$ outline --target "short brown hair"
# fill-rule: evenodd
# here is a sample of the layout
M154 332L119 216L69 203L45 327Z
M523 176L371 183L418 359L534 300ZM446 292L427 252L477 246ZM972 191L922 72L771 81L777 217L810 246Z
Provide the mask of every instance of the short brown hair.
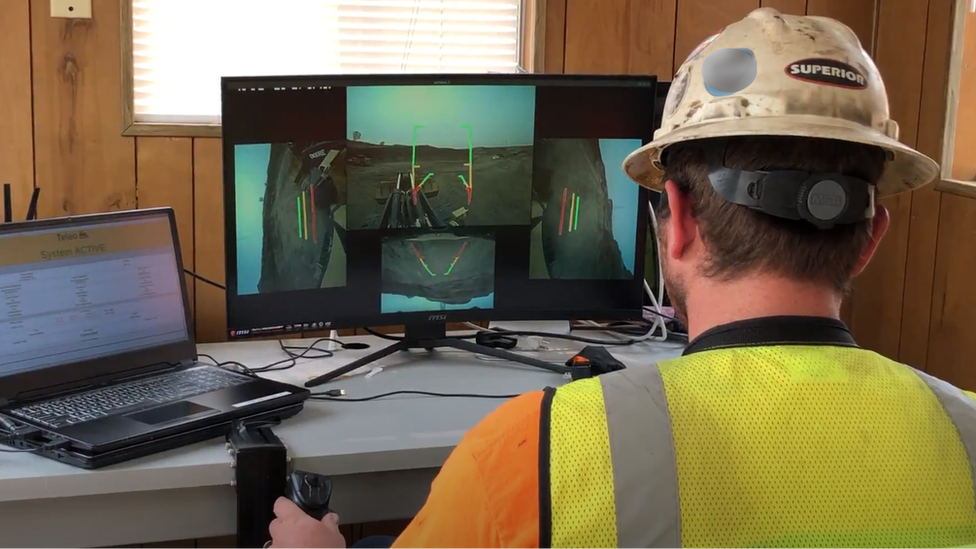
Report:
M704 276L729 281L749 273L764 272L798 280L827 284L841 292L848 292L854 269L872 237L871 220L821 230L809 223L774 217L724 200L713 189L708 178L707 162L703 150L693 144L680 144L667 149L665 180L671 180L690 198L692 215L697 219L708 258L701 271ZM799 170L811 172L838 172L874 183L881 177L886 154L877 147L823 139L771 137L730 138L726 151L725 166L745 170ZM658 216L664 221L671 215L664 194Z

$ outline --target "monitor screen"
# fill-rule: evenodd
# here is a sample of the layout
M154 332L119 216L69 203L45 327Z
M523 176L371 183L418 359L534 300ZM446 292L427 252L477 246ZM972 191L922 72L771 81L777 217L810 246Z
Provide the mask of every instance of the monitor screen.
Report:
M7 230L0 224L0 378L61 365L77 363L187 341L190 336L182 292L181 278L169 215L165 212L146 215L95 216L51 224L44 222L21 224L15 230Z
M223 140L224 148L228 325L230 338L315 329L452 321L641 318L647 213L647 193L627 178L621 166L625 156L651 139L655 125L655 81L653 77L588 77L553 75L364 76L358 77L226 78L223 82Z

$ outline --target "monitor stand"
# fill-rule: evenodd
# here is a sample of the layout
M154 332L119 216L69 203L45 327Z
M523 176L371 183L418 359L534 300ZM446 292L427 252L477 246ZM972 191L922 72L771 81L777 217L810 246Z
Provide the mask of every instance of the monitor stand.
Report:
M409 351L415 349L423 349L430 351L440 348L451 348L489 356L546 370L559 374L563 374L569 371L568 367L517 354L506 350L481 345L469 340L446 336L446 322L437 324L406 325L403 339L388 346L339 368L312 379L305 383L305 387L319 386L399 351Z

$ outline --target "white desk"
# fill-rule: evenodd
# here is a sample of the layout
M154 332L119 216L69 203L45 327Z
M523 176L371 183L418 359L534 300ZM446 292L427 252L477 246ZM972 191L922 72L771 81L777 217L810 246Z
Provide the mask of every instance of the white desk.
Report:
M90 472L30 454L0 453L0 545L10 547L54 547L103 546L212 537L236 532L235 497L231 483L233 473L223 440L214 440ZM471 399L400 395L363 403L309 401L304 411L274 429L287 445L295 467L333 477L332 506L346 524L412 517L422 506L435 473L465 432L504 401L499 399ZM384 371L369 377L354 375L314 389L344 388L348 397L361 397L399 390L422 390L445 393L515 394L566 383L562 376L454 350L418 355L396 354L377 363ZM263 341L204 345L198 350L221 361L234 360L255 368L285 358L276 342ZM369 351L338 351L332 359L301 360L296 368L266 375L297 385L390 343L373 337L344 338L371 344ZM631 368L676 356L681 351L677 344L653 342L610 350ZM545 360L567 359L573 353L538 354Z

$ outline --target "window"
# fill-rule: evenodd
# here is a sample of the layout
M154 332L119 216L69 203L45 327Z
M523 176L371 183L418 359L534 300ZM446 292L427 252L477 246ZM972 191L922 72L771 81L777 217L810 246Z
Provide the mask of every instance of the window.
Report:
M976 198L976 147L976 125L972 122L976 117L976 0L956 0L955 18L953 28L953 39L950 61L945 131L943 139L942 177L936 188L951 193Z
M419 73L516 72L528 64L523 62L527 38L526 7L532 0L124 0L122 21L131 20L131 28L123 32L123 51L132 55L122 63L126 81L124 116L128 134L179 135L215 135L219 134L220 76L241 76L412 72Z

